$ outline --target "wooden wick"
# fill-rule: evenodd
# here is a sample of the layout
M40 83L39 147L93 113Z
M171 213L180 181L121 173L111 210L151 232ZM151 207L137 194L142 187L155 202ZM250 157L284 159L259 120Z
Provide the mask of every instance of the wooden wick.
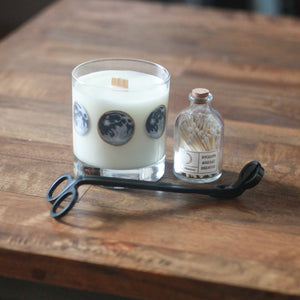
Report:
M128 88L128 80L126 79L118 78L114 78L114 76L111 80L111 85L113 86L125 88Z

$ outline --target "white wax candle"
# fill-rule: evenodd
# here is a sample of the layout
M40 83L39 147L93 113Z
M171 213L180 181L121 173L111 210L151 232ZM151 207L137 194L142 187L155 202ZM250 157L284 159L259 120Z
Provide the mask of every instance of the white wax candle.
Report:
M141 168L156 163L165 156L165 128L155 135L147 134L146 121L149 124L154 123L148 118L153 116L153 112L163 112L166 116L167 112L169 92L167 85L159 78L155 76L143 73L131 71L110 70L96 72L81 76L73 86L73 117L75 115L73 119L73 151L77 158L83 162L91 166L106 169L116 169L120 170ZM110 137L115 138L114 133L110 131L110 127L104 127L110 124L115 117L119 118L120 124L124 123L124 127L118 129L121 139L114 139L115 144L111 144ZM118 78L127 79L129 83L128 89L111 86L111 78ZM134 129L130 131L131 127L125 125L131 121L134 125ZM104 135L99 126L99 119L105 131ZM76 113L81 116L81 119L76 119ZM124 113L121 117L120 122L120 112ZM164 120L166 124L166 117Z

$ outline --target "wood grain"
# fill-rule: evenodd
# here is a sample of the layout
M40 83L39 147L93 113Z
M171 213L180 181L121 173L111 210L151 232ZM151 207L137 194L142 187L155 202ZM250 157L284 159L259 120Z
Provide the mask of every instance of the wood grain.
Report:
M124 296L151 299L289 299L300 297L300 122L299 118L300 78L300 23L298 19L264 17L260 15L166 4L131 1L62 0L56 3L3 40L0 47L0 275ZM49 217L50 206L45 199L46 192L53 180L63 173L72 171L71 71L78 63L100 57L134 57L157 62L165 66L171 73L170 105L167 130L167 166L163 182L180 182L172 175L173 153L173 126L177 113L188 105L188 93L195 87L209 88L214 96L213 105L225 118L224 174L219 183L230 183L236 179L241 168L249 160L259 160L265 169L265 176L261 184L236 199L221 201L202 196L128 190L119 191L89 186L80 187L80 200L69 214L58 222Z

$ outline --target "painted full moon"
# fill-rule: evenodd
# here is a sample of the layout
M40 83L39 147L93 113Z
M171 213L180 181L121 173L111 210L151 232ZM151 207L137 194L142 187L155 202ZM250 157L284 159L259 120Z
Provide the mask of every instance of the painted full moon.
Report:
M118 111L108 112L103 114L100 118L98 122L98 131L100 136L103 140L109 144L116 146L124 145L131 139L134 133L134 122L132 118L124 112Z

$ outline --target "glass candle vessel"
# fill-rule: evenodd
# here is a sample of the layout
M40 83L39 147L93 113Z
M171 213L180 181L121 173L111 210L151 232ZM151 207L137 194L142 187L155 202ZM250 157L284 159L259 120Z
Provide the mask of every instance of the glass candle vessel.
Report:
M222 117L216 110L211 107L212 95L207 89L199 88L195 88L189 96L190 106L179 113L175 122L174 137L174 171L175 176L185 181L199 183L205 183L215 181L221 176L222 172L223 141L224 131L224 125Z
M163 176L165 168L165 145L170 76L168 70L155 63L135 59L109 58L86 62L76 67L72 73L73 134L74 172L78 175L96 175L152 181L157 181Z

